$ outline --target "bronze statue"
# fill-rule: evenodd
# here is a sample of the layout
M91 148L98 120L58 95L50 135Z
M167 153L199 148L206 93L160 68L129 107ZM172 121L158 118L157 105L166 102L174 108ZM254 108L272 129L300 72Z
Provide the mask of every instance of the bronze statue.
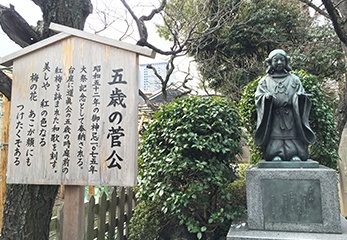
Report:
M288 63L290 58L282 49L277 49L272 51L266 61L269 65L267 71L267 75L260 80L255 95L255 101L257 109L257 126L255 134L255 143L263 148L263 156L266 161L306 161L308 158L308 145L315 143L315 136L310 128L308 120L311 106L311 102L308 98L309 94L306 94L301 82L298 77L290 73L291 68Z

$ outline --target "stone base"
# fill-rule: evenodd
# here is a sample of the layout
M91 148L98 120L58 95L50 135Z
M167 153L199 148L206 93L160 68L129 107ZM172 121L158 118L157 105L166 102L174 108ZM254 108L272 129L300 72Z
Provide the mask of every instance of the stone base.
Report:
M298 169L286 168L259 168L251 165L246 171L247 202L248 218L248 228L255 230L286 231L298 232L337 233L342 233L341 226L337 184L337 178L336 171L323 166L316 168L302 168Z
M342 232L341 234L314 233L287 232L271 231L250 230L246 223L237 225L232 225L229 231L227 236L227 240L299 240L297 239L304 240L314 240L312 239L319 240L347 240L347 220L341 216L341 220Z
M259 163L258 167L261 168L319 168L319 163L316 161L310 160L310 159L306 161L270 161L260 160Z

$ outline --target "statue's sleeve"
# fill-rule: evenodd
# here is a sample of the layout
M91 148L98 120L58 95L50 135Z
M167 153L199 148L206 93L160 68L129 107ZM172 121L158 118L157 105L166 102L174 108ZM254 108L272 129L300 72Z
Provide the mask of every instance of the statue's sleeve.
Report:
M315 142L315 135L311 129L309 125L309 115L311 107L311 102L309 98L305 95L301 95L296 93L293 97L293 105L295 122L296 122L299 133L301 137L305 144L314 144Z
M266 84L266 77L262 79L261 79L258 85L255 95L255 100L257 112L257 125L254 137L255 141L257 145L262 146L266 145L268 140L269 134L269 128L271 125L271 114L272 110L273 100L272 98L266 99L266 93L268 93L267 87Z

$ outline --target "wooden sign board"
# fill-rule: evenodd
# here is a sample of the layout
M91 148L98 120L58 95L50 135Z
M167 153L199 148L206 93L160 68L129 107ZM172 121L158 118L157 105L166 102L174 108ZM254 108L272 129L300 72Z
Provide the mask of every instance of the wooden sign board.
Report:
M63 32L20 51L3 59L3 65L10 65L13 61L13 78L7 179L7 183L36 184L93 185L118 186L136 186L137 167L138 77L138 55L154 56L152 51L135 46L104 38L66 27L55 24L51 28Z

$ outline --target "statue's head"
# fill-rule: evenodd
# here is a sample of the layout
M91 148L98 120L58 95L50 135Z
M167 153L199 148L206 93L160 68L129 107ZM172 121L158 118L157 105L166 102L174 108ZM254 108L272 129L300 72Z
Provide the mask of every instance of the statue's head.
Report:
M285 51L281 49L276 49L272 51L271 51L268 57L265 61L267 62L269 66L266 72L269 74L271 74L275 72L276 70L288 72L292 70L290 66L289 65L290 57L288 56L287 55Z

